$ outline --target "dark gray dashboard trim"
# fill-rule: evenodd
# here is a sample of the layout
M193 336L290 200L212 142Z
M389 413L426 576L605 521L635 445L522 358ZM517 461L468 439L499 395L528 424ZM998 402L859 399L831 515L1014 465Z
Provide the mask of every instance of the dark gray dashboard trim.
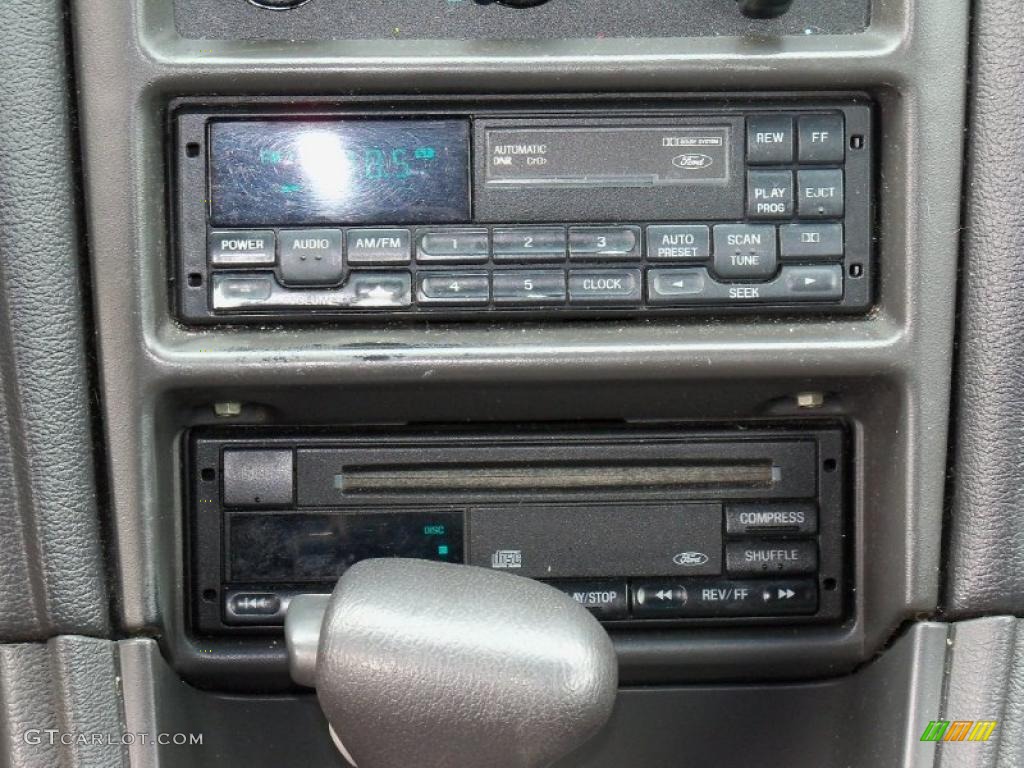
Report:
M811 386L828 394L822 416L848 419L860 461L854 476L858 558L854 564L860 632L848 636L838 657L824 651L809 658L808 674L826 674L877 651L905 618L932 611L936 604L959 206L961 136L968 8L958 0L927 3L879 0L867 33L841 37L663 39L644 42L641 54L629 40L504 43L468 42L257 43L182 39L176 35L168 4L154 0L80 0L74 5L83 110L87 188L124 627L129 632L155 631L173 621L180 596L173 586L182 576L178 437L183 427L211 419L210 403L222 400L243 401L242 423L358 423L429 419L437 421L800 418L791 396ZM611 324L599 322L516 326L378 327L236 331L183 329L170 317L163 111L170 98L186 95L502 92L733 90L797 91L822 86L869 91L880 106L880 303L868 319ZM624 669L654 678L686 650L686 642L654 633L623 645ZM738 642L745 654L781 652ZM125 129L108 129L119 118Z

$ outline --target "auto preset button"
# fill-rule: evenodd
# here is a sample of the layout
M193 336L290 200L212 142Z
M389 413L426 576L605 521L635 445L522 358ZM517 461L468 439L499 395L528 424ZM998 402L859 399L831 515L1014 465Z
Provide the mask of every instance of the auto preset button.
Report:
M787 171L750 170L747 176L747 213L752 218L787 218L793 215L794 205L793 172Z
M423 233L419 237L417 251L417 261L429 263L485 263L489 256L489 235L487 229L449 229L447 230L433 230Z
M648 258L652 260L700 261L710 258L710 228L705 225L659 225L647 227L647 248Z
M273 230L230 230L228 231L211 231L208 235L208 253L210 264L215 267L244 266L273 266L276 261L276 239Z
M555 262L563 260L566 256L567 238L565 229L557 227L546 227L542 228L495 228L492 233L492 251L494 262Z
M632 305L639 304L642 299L642 283L639 269L607 269L605 270L572 270L569 274L569 296L571 304L619 304Z
M765 279L773 276L777 268L776 230L774 225L765 225L728 224L714 226L714 271L721 277L727 279Z
M566 274L561 270L496 271L493 276L493 296L496 304L509 305L518 304L523 305L560 304L565 302L567 294Z
M615 620L628 618L629 612L628 586L624 579L608 579L604 580L554 580L545 582L566 594L601 620Z
M569 232L569 258L576 261L593 260L635 260L640 258L640 228L635 226L625 227L570 227Z
M844 175L842 170L810 170L797 172L798 198L798 212L800 217L813 218L842 218L845 209L844 192Z
M470 305L486 304L490 297L490 280L488 274L484 272L428 272L418 275L417 301L421 304Z
M817 570L818 562L817 543L812 540L796 540L747 539L740 541L728 542L726 546L726 571L731 576L763 576L811 574Z
M346 231L347 260L350 265L385 265L408 264L411 260L411 238L410 231L406 229L352 229Z
M282 282L287 285L304 286L320 286L333 285L341 282L344 274L342 232L336 229L281 230L280 237L280 271Z
M751 164L776 164L780 165L792 163L794 154L794 127L792 117L781 115L760 115L749 117L747 121L747 161Z

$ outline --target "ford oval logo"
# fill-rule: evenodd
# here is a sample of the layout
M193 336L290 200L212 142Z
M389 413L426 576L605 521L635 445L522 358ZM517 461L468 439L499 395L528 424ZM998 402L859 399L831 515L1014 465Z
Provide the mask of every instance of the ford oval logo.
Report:
M707 554L698 552L683 552L673 556L673 561L676 565L683 566L699 566L708 562L709 558Z
M680 169L689 170L697 170L706 168L712 165L714 161L713 158L705 154L697 153L689 153L676 156L672 160L672 164Z

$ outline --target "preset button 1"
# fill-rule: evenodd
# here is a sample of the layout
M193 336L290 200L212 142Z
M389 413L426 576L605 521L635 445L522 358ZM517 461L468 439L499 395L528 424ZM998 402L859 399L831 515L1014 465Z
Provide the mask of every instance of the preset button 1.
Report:
M489 256L489 236L486 229L451 229L430 231L420 235L417 252L417 260L421 262L434 263L442 262L453 263L485 263Z

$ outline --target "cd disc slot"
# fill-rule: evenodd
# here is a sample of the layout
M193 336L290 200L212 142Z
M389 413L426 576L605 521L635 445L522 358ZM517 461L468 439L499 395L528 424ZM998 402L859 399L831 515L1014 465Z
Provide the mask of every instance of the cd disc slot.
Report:
M582 464L566 463L537 466L489 464L422 466L351 466L334 475L334 487L347 497L368 494L444 494L448 496L462 493L503 495L512 492L528 491L589 492L603 489L657 491L684 491L699 488L768 488L777 480L780 470L769 461L745 463L670 462L653 464L605 463Z

